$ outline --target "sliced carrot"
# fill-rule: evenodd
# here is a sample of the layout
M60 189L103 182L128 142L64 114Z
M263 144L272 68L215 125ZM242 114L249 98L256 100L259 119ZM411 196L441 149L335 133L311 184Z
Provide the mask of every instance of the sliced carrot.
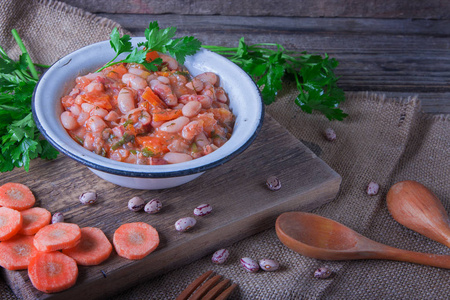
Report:
M33 194L30 189L26 186L22 184L18 183L11 182L0 186L0 206L6 207L21 211L27 209L31 207L35 204L35 198Z
M182 115L182 111L179 109L154 109L152 113L152 117L153 121L157 122L162 121L167 121L175 119L181 116Z
M28 235L33 235L37 233L41 228L51 223L51 213L47 210L43 208L39 207L33 207L26 210L21 211L22 216L23 218L23 222L21 230L20 229L19 234Z
M81 238L81 231L79 226L75 224L61 222L48 225L40 229L36 234L34 238L34 245L39 251L48 252L69 248L75 247L79 242Z
M34 247L33 242L33 236L21 235L19 234L6 241L0 243L0 266L1 266L9 270L18 270L27 269L31 258L37 254L38 250Z
M16 210L10 208L4 207L0 207L0 241L2 242L7 240L11 238L19 232L22 226L23 218L20 212Z
M146 61L149 62L150 62L156 59L157 58L159 58L159 53L158 55L157 51L150 51L146 53Z
M136 136L135 139L136 143L142 147L142 148L146 148L150 151L155 155L159 155L168 152L167 143L164 143L163 139L159 137L151 136Z
M98 228L90 227L81 228L81 239L77 246L67 249L63 249L62 252L67 255L71 257L76 261L78 265L83 265L88 266L93 265L97 265L101 263L107 259L110 255L112 251L112 246L110 242L103 232L103 231Z
M125 64L120 63L107 68L106 68L104 72L108 73L107 74L106 76L110 78L119 79L121 79L124 74L128 73L128 69L123 65Z
M34 287L40 291L47 293L56 293L67 289L73 286L76 282L78 275L78 268L74 259L58 251L53 252L38 252L35 256L31 258L28 270L29 277Z
M167 107L166 103L159 98L160 97L156 95L151 88L147 86L144 91L142 95L142 98L147 101L155 108L162 108L160 109L167 108Z
M109 95L101 93L102 92L91 92L91 93L80 95L80 98L82 102L86 102L98 107L103 108L108 110L112 109L112 106L110 100L111 100Z
M113 242L115 249L119 256L129 259L135 260L143 258L155 250L159 244L159 235L155 228L148 224L143 222L136 222L134 223L127 223L120 226L115 232L113 238Z

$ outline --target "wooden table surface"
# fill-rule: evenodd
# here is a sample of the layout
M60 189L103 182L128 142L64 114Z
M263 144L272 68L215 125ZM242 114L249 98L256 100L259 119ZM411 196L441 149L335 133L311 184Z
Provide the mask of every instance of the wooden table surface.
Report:
M307 0L258 1L248 0L231 1L215 0L200 0L194 1L172 0L161 1L151 0L61 0L71 5L116 21L136 36L142 36L150 21L158 21L161 27L174 26L178 28L177 35L193 35L201 40L203 44L229 46L237 45L239 38L243 36L248 43L269 42L280 43L288 49L306 51L310 53L327 53L340 62L335 74L340 75L339 86L345 91L365 91L386 92L387 96L399 97L417 95L422 102L423 110L433 114L450 113L450 1L442 0L414 1L401 0L386 2L382 5L376 0L359 1Z

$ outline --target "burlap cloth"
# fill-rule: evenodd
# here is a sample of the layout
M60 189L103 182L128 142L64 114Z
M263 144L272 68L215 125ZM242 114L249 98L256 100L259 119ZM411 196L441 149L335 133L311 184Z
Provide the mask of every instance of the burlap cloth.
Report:
M341 189L335 200L313 212L333 219L376 241L403 249L449 255L449 249L400 225L390 217L385 204L385 197L389 187L397 181L410 179L419 181L431 188L443 202L446 210L450 211L450 141L450 116L428 115L421 111L419 100L414 97L403 99L387 99L383 94L361 93L347 93L343 108L350 116L342 122L330 122L320 115L302 113L293 103L294 91L292 87L287 86L284 93L278 97L277 102L267 107L267 112L310 148L343 177ZM442 269L401 262L385 261L321 261L296 254L281 244L272 229L237 243L229 247L231 255L227 264L220 266L213 265L208 257L127 290L113 299L173 299L189 283L206 270L211 269L239 284L239 289L232 296L236 299L450 299L450 271ZM62 56L90 43L107 39L112 28L116 26L123 30L118 24L55 1L2 0L0 14L0 45L12 55L17 56L19 52L10 34L12 28L17 28L35 62L50 64ZM246 256L257 258L273 258L279 260L281 268L278 272L249 274L239 266L239 258ZM334 276L326 280L318 280L312 277L316 268L327 264L334 272ZM364 189L369 181L378 182L382 188L377 196L367 196ZM4 282L0 280L0 299L16 299ZM326 127L333 127L338 138L333 142L326 141L322 134Z

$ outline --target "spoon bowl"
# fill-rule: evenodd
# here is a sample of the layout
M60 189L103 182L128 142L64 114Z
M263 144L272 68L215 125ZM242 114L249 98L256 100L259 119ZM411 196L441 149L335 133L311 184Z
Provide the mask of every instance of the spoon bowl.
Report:
M394 219L401 224L431 239L450 247L450 219L443 205L435 194L419 182L409 180L399 182L393 185L388 192L386 199L388 209Z
M352 230L344 225L327 218L310 213L298 212L287 212L282 214L277 218L275 227L277 235L281 242L291 249L305 256L325 260L346 260L369 259L384 259L409 262L443 268L450 269L450 255L442 255L421 253L399 249L382 244L369 239Z

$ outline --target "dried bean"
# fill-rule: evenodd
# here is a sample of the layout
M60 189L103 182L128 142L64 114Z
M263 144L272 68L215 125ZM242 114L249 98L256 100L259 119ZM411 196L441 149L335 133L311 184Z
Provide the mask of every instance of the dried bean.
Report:
M132 211L134 211L136 212L142 209L145 205L145 203L143 199L137 196L129 200L128 204L128 208Z
M262 270L272 272L270 271L275 271L279 269L279 264L277 261L270 259L263 259L259 260L259 266L260 266Z
M62 222L64 222L64 216L62 212L57 212L53 214L52 219L52 224Z
M160 200L158 199L152 199L145 205L144 210L146 212L152 214L158 213L161 209L162 208L162 204Z
M97 198L97 194L94 192L84 192L86 193L82 193L79 197L80 202L84 205L90 204L94 204L96 202Z
M190 217L185 217L180 219L175 223L175 227L177 231L184 232L195 226L196 222L196 221L194 218Z
M225 263L229 256L229 251L226 249L220 249L213 254L212 258L212 262L216 264L221 264Z
M326 265L325 267L321 267L317 269L314 273L314 277L320 279L325 279L330 277L332 273L332 272Z
M281 187L281 182L276 176L272 176L267 179L266 184L269 189L273 191L276 191L280 189Z
M197 216L204 216L211 213L212 211L212 206L208 204L202 204L198 206L194 209L194 214Z
M257 272L259 270L259 266L257 262L254 260L248 257L243 257L245 258L241 258L240 262L243 268L247 271L253 273Z
M336 135L335 131L331 128L327 128L324 133L325 138L329 141L333 141L336 140Z
M371 196L377 195L379 190L379 186L378 184L374 182L370 182L367 187L366 190L367 194Z

